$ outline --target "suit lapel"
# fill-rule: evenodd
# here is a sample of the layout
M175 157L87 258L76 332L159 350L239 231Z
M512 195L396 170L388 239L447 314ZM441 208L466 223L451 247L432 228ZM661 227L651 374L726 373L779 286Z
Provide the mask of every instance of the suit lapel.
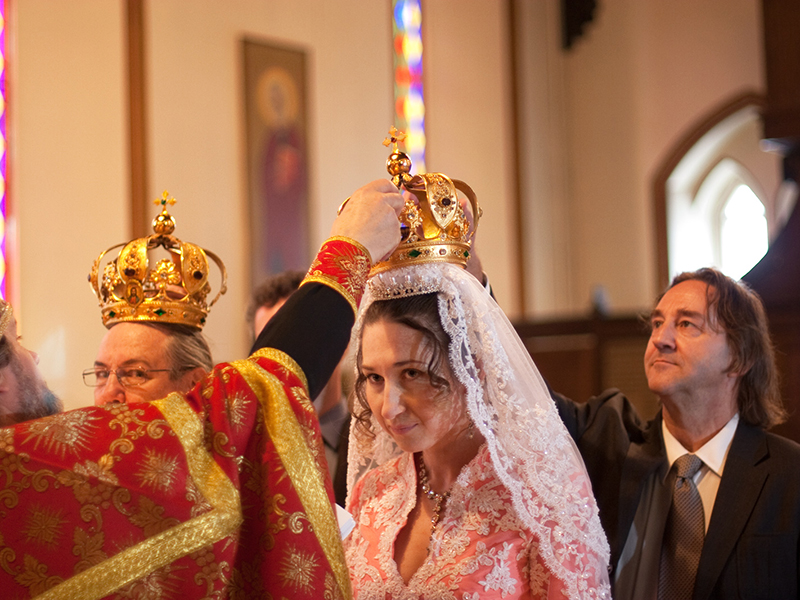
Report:
M695 600L705 600L711 593L740 536L761 492L768 474L767 469L756 466L763 461L770 459L765 435L763 431L740 421L732 442L715 502L699 565L694 597Z

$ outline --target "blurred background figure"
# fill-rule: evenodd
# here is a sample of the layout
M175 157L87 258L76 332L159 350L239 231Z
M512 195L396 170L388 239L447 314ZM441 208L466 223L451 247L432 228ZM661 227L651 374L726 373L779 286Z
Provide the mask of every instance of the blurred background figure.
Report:
M61 402L47 387L37 368L38 356L21 345L21 338L17 333L17 326L11 305L0 299L0 428L28 420L51 415L61 411Z

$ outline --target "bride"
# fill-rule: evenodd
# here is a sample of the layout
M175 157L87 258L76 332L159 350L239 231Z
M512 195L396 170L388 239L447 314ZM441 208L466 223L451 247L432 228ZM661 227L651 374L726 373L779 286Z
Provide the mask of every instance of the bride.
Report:
M561 422L543 380L507 318L480 283L460 265L429 260L446 253L419 251L423 241L415 214L436 214L443 204L442 186L449 187L451 200L455 198L454 184L439 173L415 177L404 185L428 208L407 200L411 233L406 242L417 247L400 249L370 278L351 339L356 352L355 419L351 432L348 475L348 507L357 525L344 544L356 599L597 598L610 598L607 572L608 550L583 462ZM408 258L429 256L418 265ZM440 247L444 236L439 232L435 237Z

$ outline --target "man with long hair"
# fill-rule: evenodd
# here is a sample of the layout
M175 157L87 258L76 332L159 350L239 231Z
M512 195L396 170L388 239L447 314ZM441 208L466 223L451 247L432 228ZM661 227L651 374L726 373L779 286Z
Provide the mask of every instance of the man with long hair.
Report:
M649 385L662 404L654 420L643 423L619 390L609 390L581 405L554 394L559 411L586 461L612 552L614 597L618 599L669 598L797 597L800 556L800 445L765 430L783 421L786 415L780 398L774 352L763 305L753 290L712 268L678 275L654 306L649 319L651 334L643 360Z

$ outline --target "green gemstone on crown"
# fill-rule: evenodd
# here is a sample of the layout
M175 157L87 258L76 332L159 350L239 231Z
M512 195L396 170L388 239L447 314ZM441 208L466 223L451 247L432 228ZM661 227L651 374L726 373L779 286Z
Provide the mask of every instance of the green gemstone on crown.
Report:
M167 313L162 309L161 310L160 308L153 312L157 315L160 317Z
M421 251L415 249L410 251L409 252L409 256L413 258L416 258L420 256L421 255Z

